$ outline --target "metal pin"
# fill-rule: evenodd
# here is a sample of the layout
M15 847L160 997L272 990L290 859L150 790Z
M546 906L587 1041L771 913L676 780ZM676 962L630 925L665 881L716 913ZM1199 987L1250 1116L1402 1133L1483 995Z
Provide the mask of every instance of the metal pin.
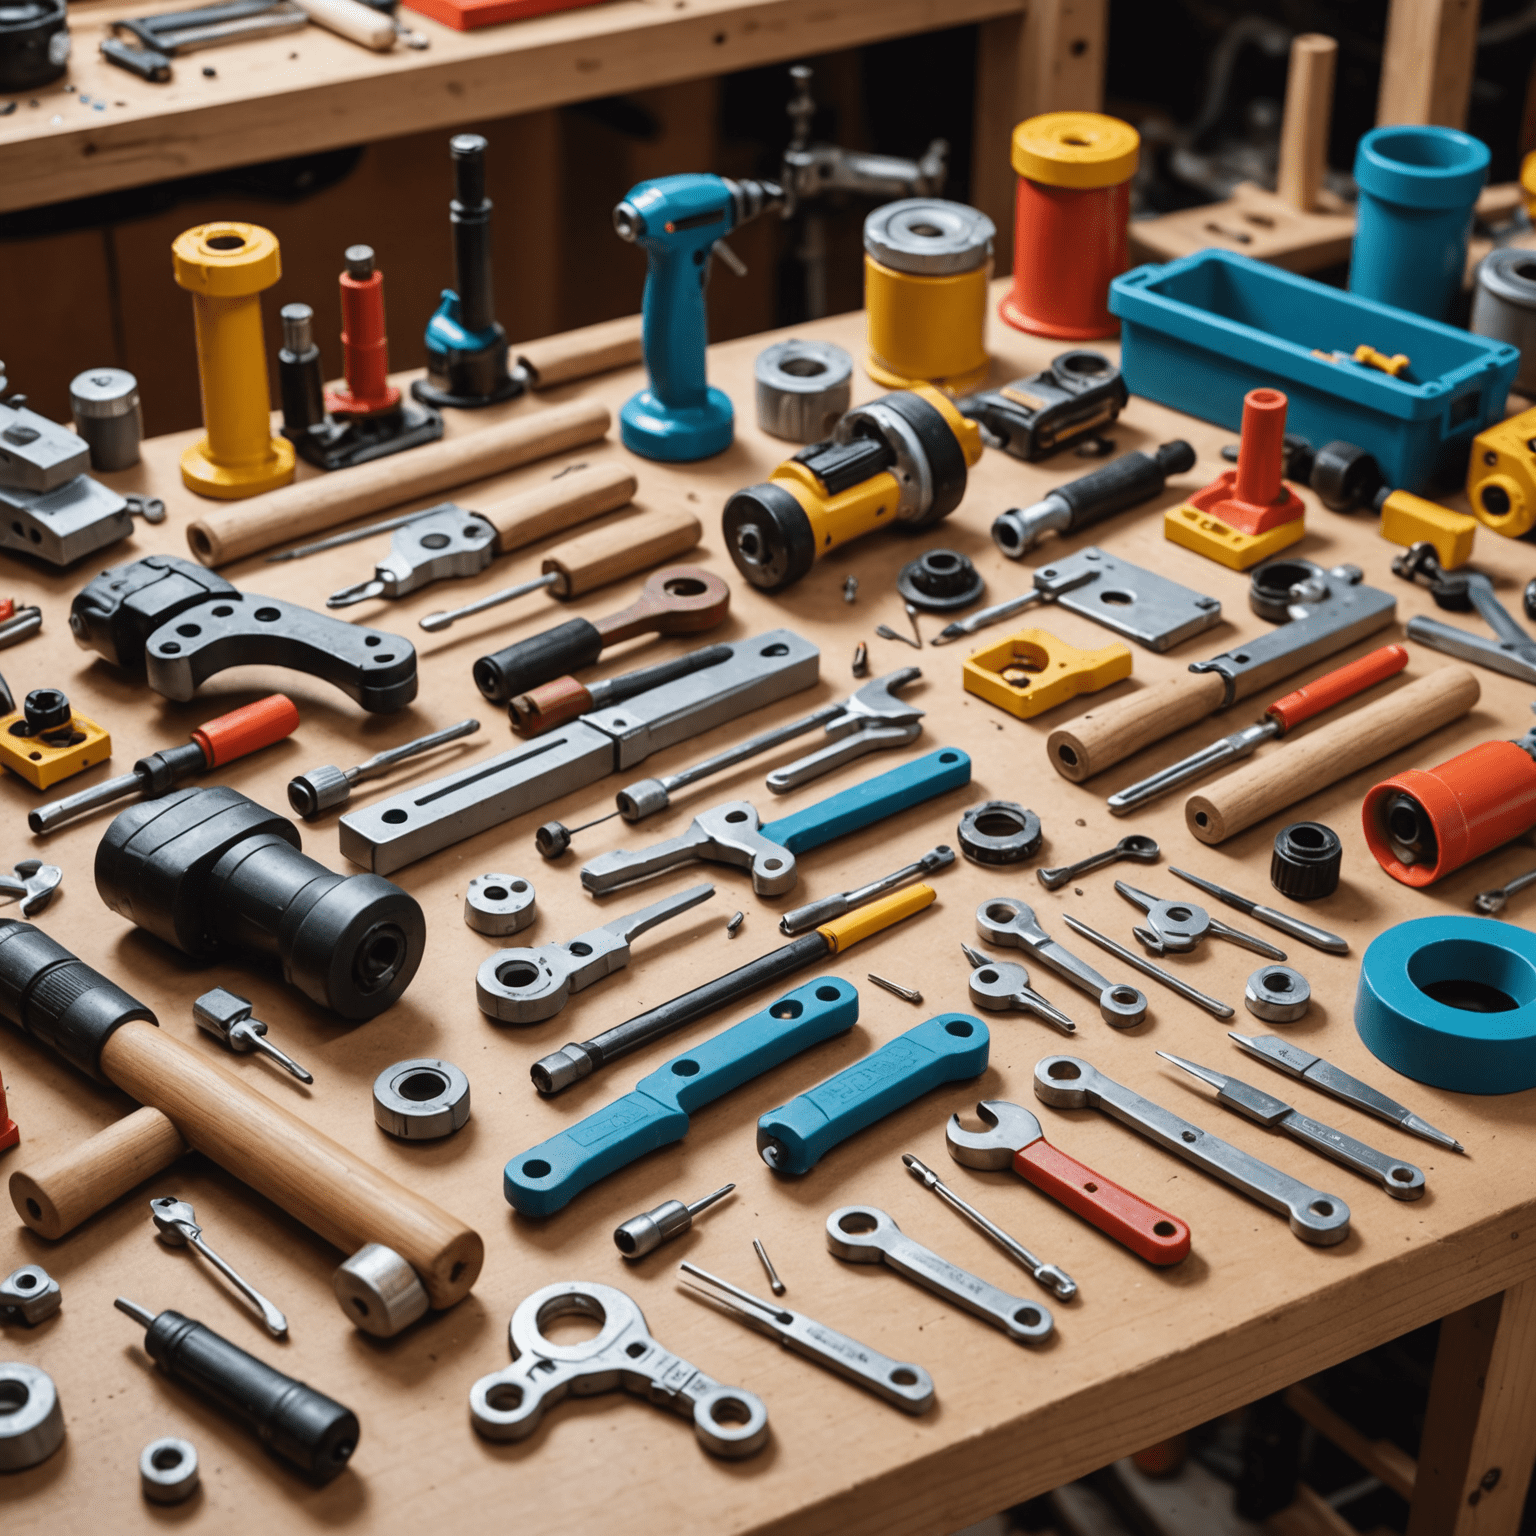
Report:
M760 1239L753 1238L753 1247L766 1273L772 1293L776 1296L781 1296L785 1294L787 1288L780 1278Z
M1230 1006L1203 993L1068 914L1063 913L1063 920L1074 930L1131 966L1158 981L1184 998L1220 1019L1231 1019L1235 1012Z
M744 923L744 911L738 910L731 916L726 925L726 930L729 937L734 938Z
M923 644L919 626L919 610L910 602L905 602L905 610L912 627L914 639L912 643L920 650Z
M881 624L876 627L875 633L881 638L900 642L921 649L920 645L909 636L892 629L887 625Z
M914 1004L920 1004L924 1001L920 991L906 987L875 973L868 973L869 981L896 995L904 1000Z
M854 653L852 665L852 672L855 677L866 677L869 672L869 659L867 643L861 640L857 643Z
M852 604L856 600L859 584L857 576L851 575L845 579L843 590L843 598L845 603Z

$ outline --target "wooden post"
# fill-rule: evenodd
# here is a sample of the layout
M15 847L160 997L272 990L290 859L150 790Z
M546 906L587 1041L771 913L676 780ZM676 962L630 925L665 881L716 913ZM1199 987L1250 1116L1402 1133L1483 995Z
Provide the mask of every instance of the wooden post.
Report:
M1338 43L1332 38L1318 34L1296 35L1291 46L1279 156L1277 187L1278 195L1301 213L1314 210L1325 172Z
M1464 129L1475 62L1480 0L1391 0L1386 35L1376 120L1377 125L1428 124Z
M1407 1536L1516 1536L1536 1454L1536 1280L1530 1280L1444 1318L1442 1323L1415 1482Z

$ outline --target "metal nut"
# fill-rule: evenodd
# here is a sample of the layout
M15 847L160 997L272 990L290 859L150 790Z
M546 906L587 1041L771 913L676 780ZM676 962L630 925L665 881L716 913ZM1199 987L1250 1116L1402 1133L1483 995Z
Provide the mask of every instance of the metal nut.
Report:
M56 1387L47 1373L33 1366L18 1362L0 1363L0 1471L20 1471L47 1460L64 1440L65 1427Z
M380 1337L391 1337L401 1332L429 1310L429 1296L413 1268L393 1249L378 1243L367 1243L338 1267L333 1276L333 1288L344 1313L358 1329Z
M843 348L827 342L792 339L768 346L758 355L754 367L758 427L766 433L795 443L815 443L828 437L851 403L852 358Z
M38 1265L25 1265L12 1272L0 1285L0 1320L21 1322L30 1327L59 1311L61 1304L61 1292L58 1282Z
M465 899L464 922L474 930L493 937L503 937L516 933L534 922L536 894L532 883L519 877L498 873L486 873L470 881Z
M959 823L957 839L965 856L974 862L990 865L1011 864L1031 858L1039 849L1042 841L1041 823L1036 813L1014 802L992 800L973 806L964 813Z
M470 1115L470 1087L466 1075L454 1065L438 1059L424 1058L399 1062L381 1072L373 1085L375 1121L386 1131L401 1138L415 1140L435 1139L451 1134L466 1123Z
M1293 1022L1304 1016L1310 1005L1310 987L1305 977L1291 967L1280 965L1261 967L1248 978L1245 988L1245 1004L1248 1010L1261 1020L1278 1023Z
M178 1504L191 1497L199 1488L199 1468L196 1447L189 1441L176 1437L163 1437L150 1442L141 1453L139 1464L142 1491L146 1499L157 1504Z

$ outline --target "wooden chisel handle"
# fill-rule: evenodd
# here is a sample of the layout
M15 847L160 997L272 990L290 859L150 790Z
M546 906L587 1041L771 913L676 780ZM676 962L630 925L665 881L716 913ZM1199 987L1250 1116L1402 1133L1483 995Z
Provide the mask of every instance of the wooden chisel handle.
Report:
M205 565L216 567L284 542L299 539L362 516L431 497L603 438L612 422L608 408L598 401L576 400L519 413L487 427L334 473L317 475L239 503L209 511L188 526L187 537L192 554Z
M637 512L570 539L550 550L541 563L543 573L559 572L561 580L552 586L551 594L565 601L654 566L694 548L702 536L702 526L695 515L682 509L658 509ZM597 625L602 630L606 621L600 620Z
M1480 698L1478 679L1464 667L1444 667L1317 729L1224 776L1187 799L1185 810L1188 829L1202 842L1215 845L1465 715Z
M1059 775L1078 783L1213 713L1222 704L1226 684L1220 674L1185 672L1089 711L1049 735L1046 755Z
M515 360L530 372L534 388L545 389L639 363L643 360L642 316L637 314L580 328L527 343L516 349Z
M637 491L637 479L625 465L617 462L581 466L501 500L475 510L498 531L497 550L504 554L627 505Z
M313 22L343 37L376 51L389 51L396 41L395 23L390 16L356 0L295 0Z

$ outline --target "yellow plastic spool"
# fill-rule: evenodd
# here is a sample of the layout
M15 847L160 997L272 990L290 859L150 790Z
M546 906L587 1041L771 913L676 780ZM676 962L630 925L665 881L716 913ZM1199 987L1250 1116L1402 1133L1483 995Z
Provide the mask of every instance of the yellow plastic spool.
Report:
M277 237L258 225L222 221L192 228L173 241L173 268L177 284L192 293L205 435L180 457L183 483L195 493L215 499L240 499L285 485L294 478L294 445L271 431L269 387L259 294L276 283L282 272Z

